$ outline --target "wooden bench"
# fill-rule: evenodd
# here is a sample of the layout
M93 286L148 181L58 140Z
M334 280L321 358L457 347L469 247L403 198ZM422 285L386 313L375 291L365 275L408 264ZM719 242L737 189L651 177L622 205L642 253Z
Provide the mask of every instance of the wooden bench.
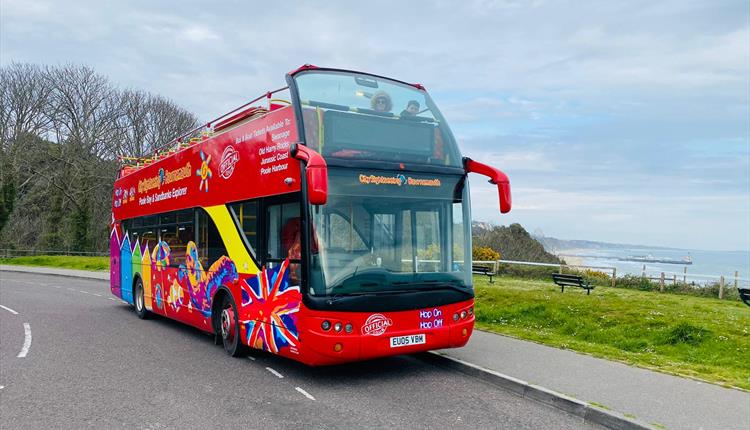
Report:
M561 287L561 292L564 292L564 288L567 286L571 286L583 288L587 291L587 296L594 287L594 286L589 283L585 281L583 277L579 275L567 274L552 274L552 276L554 283Z
M750 288L738 288L738 291L741 299L746 305L750 306Z
M484 274L490 278L490 283L493 283L492 277L496 275L496 262L488 262L486 263L472 264L472 274Z

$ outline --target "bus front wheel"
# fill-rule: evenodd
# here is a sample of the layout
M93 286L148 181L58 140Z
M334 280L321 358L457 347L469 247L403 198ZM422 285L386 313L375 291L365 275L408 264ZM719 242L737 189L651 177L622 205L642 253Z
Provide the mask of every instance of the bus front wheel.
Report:
M219 325L220 326L222 342L225 350L230 356L237 357L243 354L242 342L240 342L239 325L236 306L230 294L226 294L223 298Z

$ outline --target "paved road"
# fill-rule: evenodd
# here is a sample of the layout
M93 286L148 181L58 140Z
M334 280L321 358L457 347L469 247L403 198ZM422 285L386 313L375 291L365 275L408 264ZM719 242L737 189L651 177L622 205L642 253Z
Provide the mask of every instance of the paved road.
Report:
M138 320L129 306L111 296L106 282L33 274L0 272L0 339L0 428L213 428L221 426L227 428L467 428L518 429L557 428L564 429L597 428L579 418L541 404L521 398L467 376L430 365L408 356L404 356L328 368L310 368L281 358L257 352L245 359L230 358L206 334L166 319ZM26 357L18 358L30 339Z

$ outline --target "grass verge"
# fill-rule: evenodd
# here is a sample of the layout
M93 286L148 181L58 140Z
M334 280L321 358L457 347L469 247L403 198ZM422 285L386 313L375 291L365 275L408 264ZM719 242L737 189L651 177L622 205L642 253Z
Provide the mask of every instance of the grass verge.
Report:
M475 276L476 300L476 324L478 328L536 342L678 375L694 377L722 385L750 389L750 313L750 309L741 302L598 286L588 297L583 289L571 288L562 293L551 281L545 281L496 277L494 284L489 284L485 276Z
M38 256L30 256L7 258L0 258L0 264L31 266L53 267L62 268L86 270L103 271L109 270L109 257L103 256L57 256L42 255Z

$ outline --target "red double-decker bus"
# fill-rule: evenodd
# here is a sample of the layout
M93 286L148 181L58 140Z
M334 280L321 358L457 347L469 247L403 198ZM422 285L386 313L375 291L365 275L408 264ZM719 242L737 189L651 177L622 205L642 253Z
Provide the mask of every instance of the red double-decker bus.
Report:
M141 319L155 313L213 333L229 355L239 356L247 347L261 349L312 365L321 365L465 345L472 332L474 321L471 267L471 221L467 173L475 172L489 177L498 187L501 213L512 207L508 176L487 165L462 157L447 122L422 86L364 73L306 65L286 75L287 87L272 91L176 140L172 149L148 159L126 159L113 190L111 249L111 292L131 304Z

